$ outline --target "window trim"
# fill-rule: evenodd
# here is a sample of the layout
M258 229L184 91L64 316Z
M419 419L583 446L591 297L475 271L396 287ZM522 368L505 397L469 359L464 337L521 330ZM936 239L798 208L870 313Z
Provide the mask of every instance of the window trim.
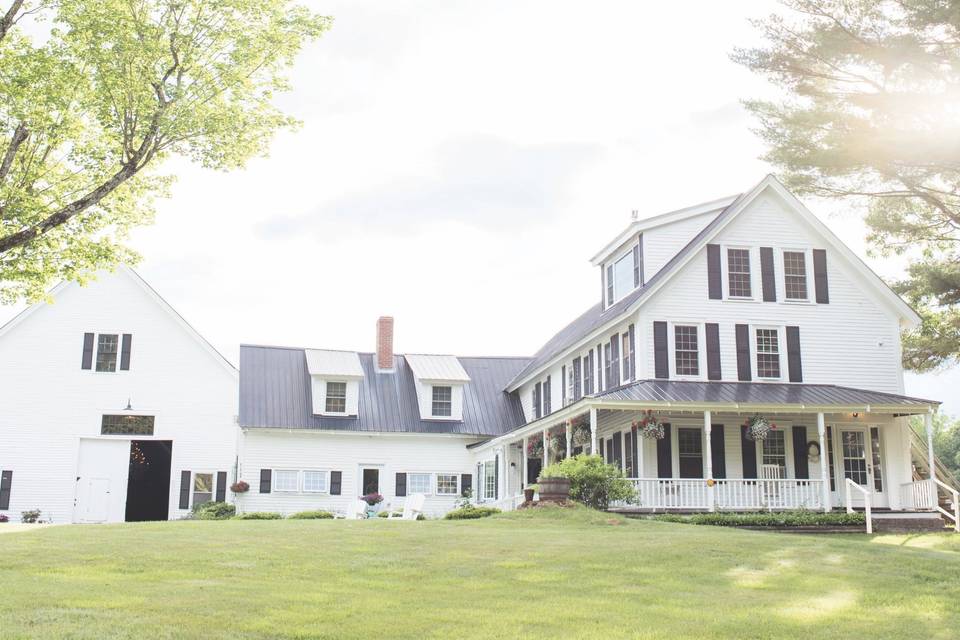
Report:
M776 248L777 257L775 264L776 278L780 296L779 299L788 304L815 304L813 293L814 286L813 259L813 251L812 247L794 246L785 246ZM786 291L786 276L785 253L804 253L805 278L807 298L788 298ZM776 268L779 263L779 269Z
M483 495L482 500L495 500L497 492L497 482L496 459L483 460L481 467L483 478L483 488L482 486ZM488 493L487 489L492 480L492 492ZM489 464L490 470L487 469Z
M794 464L793 443L792 431L793 421L784 421L776 420L777 432L784 432L785 454L785 479L796 479ZM753 442L754 443L758 468L757 470L759 476L759 468L763 463L763 440ZM821 461L826 460L827 456L821 452Z
M321 494L325 495L329 494L330 486L330 470L326 469L307 468L299 470L299 485L302 493L311 494ZM306 473L318 473L323 474L325 489L321 490L309 489L306 488Z
M751 364L754 369L756 380L762 382L781 382L785 380L786 352L785 331L785 327L780 325L750 325L750 339ZM777 339L779 366L779 371L780 375L777 377L766 377L760 375L758 342L757 341L758 330L773 330L777 332Z
M431 472L417 471L406 471L406 492L408 496L418 493L422 493L426 496L433 495L434 481L435 474ZM427 490L423 491L418 491L413 488L412 480L414 476L427 476Z
M115 375L129 372L129 370L121 370L120 366L123 346L123 334L133 334L132 330L124 329L110 329L103 331L88 331L85 333L93 333L94 338L92 360L91 365L89 369L82 369L83 372L101 375ZM117 349L113 371L97 371L97 363L99 351L99 340L101 335L117 335Z
M642 261L639 250L634 255L634 248L640 246L640 240L637 236L623 251L616 254L604 263L604 282L607 299L604 308L609 308L618 302L638 288L643 286ZM633 261L630 265L629 276L630 285L627 291L619 292L616 287L616 265L625 258L629 258ZM636 269L640 267L640 287L633 285Z
M348 414L348 393L349 383L347 380L335 379L324 379L324 415L333 415L340 416ZM343 411L334 411L329 409L329 403L330 399L329 388L331 384L343 384Z
M273 468L272 471L271 486L272 492L285 493L301 493L301 474L299 469L283 468ZM296 474L296 489L279 489L277 480L279 472L292 472Z
M453 419L453 385L445 384L440 385L431 385L431 417L443 419ZM449 405L449 412L445 414L438 414L436 410L438 402L442 403L446 401ZM449 400L437 400L436 397L437 391L441 389L446 389L449 393Z
M211 476L211 483L210 500L206 502L214 502L216 498L216 485L217 471L202 470L191 470L190 499L190 509L192 510L196 504L195 502L196 486L196 477L199 475L207 475Z
M670 356L670 379L687 380L706 380L706 373L705 324L698 321L679 321L674 321L668 322L668 345L667 345ZM697 351L698 375L682 375L677 372L676 343L676 326L696 327L697 333Z
M721 251L722 297L724 301L743 302L759 302L757 295L759 288L759 248L740 244L721 244ZM750 264L750 281L751 293L750 297L742 296L734 296L730 295L729 266L729 250L746 250L749 256Z
M451 472L438 472L434 474L434 493L438 496L448 497L453 496L455 497L460 495L460 474ZM454 492L440 492L440 476L450 476L454 478Z

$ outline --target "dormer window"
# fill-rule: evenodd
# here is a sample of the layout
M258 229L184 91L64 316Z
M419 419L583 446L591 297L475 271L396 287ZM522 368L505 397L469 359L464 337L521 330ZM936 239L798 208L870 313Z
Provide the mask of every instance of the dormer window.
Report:
M450 417L452 413L452 388L449 386L432 386L432 415L438 417Z
M347 383L344 382L326 381L325 413L346 413L346 405Z
M606 291L606 307L610 306L622 299L641 284L641 273L642 269L640 245L638 241L616 259L607 264L605 273Z

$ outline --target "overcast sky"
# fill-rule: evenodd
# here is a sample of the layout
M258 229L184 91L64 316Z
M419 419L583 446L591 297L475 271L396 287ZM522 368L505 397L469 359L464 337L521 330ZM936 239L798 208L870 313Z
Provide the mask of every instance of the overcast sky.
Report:
M396 351L492 355L530 355L556 331L596 301L599 277L587 259L627 225L632 208L643 217L747 190L773 169L757 158L764 151L739 100L773 94L764 81L728 60L733 47L754 44L757 35L747 21L778 8L770 1L670 3L497 0L471 1L347 0L305 3L336 19L332 31L301 54L292 76L294 90L280 99L283 108L303 121L300 131L278 135L265 158L253 160L245 170L219 174L174 159L165 168L179 177L170 199L160 203L156 225L136 231L133 244L144 256L137 270L218 349L236 363L239 343L252 343L373 350L375 318L385 313L396 316ZM864 229L855 213L807 203L862 256ZM960 375L908 380L909 393L945 399ZM867 257L867 262L887 275L897 275L893 267Z

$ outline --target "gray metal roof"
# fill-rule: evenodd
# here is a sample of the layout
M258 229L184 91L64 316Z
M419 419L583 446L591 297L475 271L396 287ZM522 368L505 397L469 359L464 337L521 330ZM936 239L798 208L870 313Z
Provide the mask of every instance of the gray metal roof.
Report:
M741 194L715 217L664 265L651 279L622 299L606 309L602 309L602 303L597 303L551 338L547 343L536 352L528 364L509 383L505 388L511 388L567 350L574 347L589 335L607 323L624 314L638 301L647 295L657 283L666 278L687 255L692 252L703 239L711 234L731 213L745 194Z
M939 402L882 392L825 384L772 383L756 382L710 382L658 380L641 380L597 395L596 399L650 402L689 403L723 403L806 406L811 407L889 406L922 408L940 404Z
M389 373L377 372L372 353L359 353L364 376L360 383L358 417L321 417L312 414L311 386L304 349L298 348L240 345L240 369L239 422L242 427L252 427L379 432L402 432L496 436L523 424L524 420L518 396L503 391L506 384L530 359L524 358L463 357L458 359L471 380L464 387L463 421L421 420L419 413L413 374L404 357L397 355L395 372Z

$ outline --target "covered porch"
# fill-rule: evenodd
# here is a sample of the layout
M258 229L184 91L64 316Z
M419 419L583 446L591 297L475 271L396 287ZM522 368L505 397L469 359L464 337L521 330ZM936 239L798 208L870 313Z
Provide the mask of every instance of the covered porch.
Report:
M927 511L938 510L938 494L954 491L934 477L914 479L909 415L923 415L928 425L937 403L903 396L824 385L642 381L600 395L584 398L508 435L486 443L502 473L497 472L495 491L503 508L520 503L524 486L534 483L541 467L579 452L593 452L622 469L637 490L634 500L610 505L613 510L641 512L690 511L831 510L835 508ZM956 495L946 517L957 519Z

